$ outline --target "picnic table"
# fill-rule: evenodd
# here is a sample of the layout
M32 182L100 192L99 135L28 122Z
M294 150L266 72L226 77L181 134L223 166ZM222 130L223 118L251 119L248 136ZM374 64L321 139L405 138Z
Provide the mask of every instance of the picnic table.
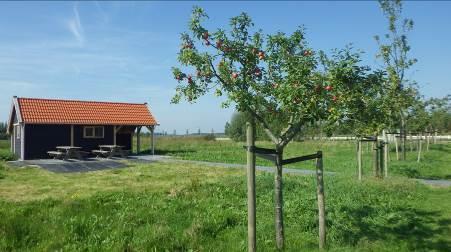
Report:
M55 158L61 158L65 160L74 157L78 159L82 159L82 154L80 151L81 147L71 146L56 146L57 151L50 151L47 153Z
M98 157L103 156L109 158L110 158L117 155L122 156L120 157L125 158L127 154L127 151L123 150L124 146L116 145L99 145L100 150L94 150L93 152L95 155L96 153Z

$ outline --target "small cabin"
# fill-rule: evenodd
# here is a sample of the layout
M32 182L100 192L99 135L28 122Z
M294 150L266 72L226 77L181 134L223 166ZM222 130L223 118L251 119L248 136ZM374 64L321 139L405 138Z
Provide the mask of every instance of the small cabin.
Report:
M12 103L7 131L11 138L11 150L19 159L23 160L49 158L47 151L54 150L56 146L77 146L88 152L97 149L99 145L119 145L128 150L132 150L133 136L137 133L137 152L140 148L139 134L142 127L146 127L150 130L152 139L152 153L153 151L153 134L157 123L146 103L130 103L87 101L52 99L22 98L14 96Z

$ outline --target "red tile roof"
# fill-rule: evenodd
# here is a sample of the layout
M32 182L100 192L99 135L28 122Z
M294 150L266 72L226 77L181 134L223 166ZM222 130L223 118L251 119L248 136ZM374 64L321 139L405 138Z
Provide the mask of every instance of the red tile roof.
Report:
M150 112L146 104L127 103L105 102L67 100L26 98L17 98L23 122L31 124L73 124L96 125L132 125L149 126L158 124Z

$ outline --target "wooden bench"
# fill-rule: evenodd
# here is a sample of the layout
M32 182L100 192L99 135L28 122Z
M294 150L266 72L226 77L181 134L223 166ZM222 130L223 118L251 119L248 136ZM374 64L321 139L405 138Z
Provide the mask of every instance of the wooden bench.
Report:
M58 151L47 151L48 155L52 157L54 158L52 159L61 159L65 157L65 153Z
M92 150L92 153L96 155L97 158L103 157L107 157L109 156L111 152L110 151L98 150Z
M91 153L84 151L78 151L76 152L77 154L77 158L80 159L84 159Z

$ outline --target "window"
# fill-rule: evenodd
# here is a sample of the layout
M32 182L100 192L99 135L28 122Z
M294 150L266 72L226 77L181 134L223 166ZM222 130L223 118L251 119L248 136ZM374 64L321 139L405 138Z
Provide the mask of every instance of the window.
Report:
M102 126L86 126L85 128L84 126L84 130L83 137L86 138L104 138L104 127Z
M16 138L19 139L21 138L21 129L20 125L16 125L15 128L16 126Z

